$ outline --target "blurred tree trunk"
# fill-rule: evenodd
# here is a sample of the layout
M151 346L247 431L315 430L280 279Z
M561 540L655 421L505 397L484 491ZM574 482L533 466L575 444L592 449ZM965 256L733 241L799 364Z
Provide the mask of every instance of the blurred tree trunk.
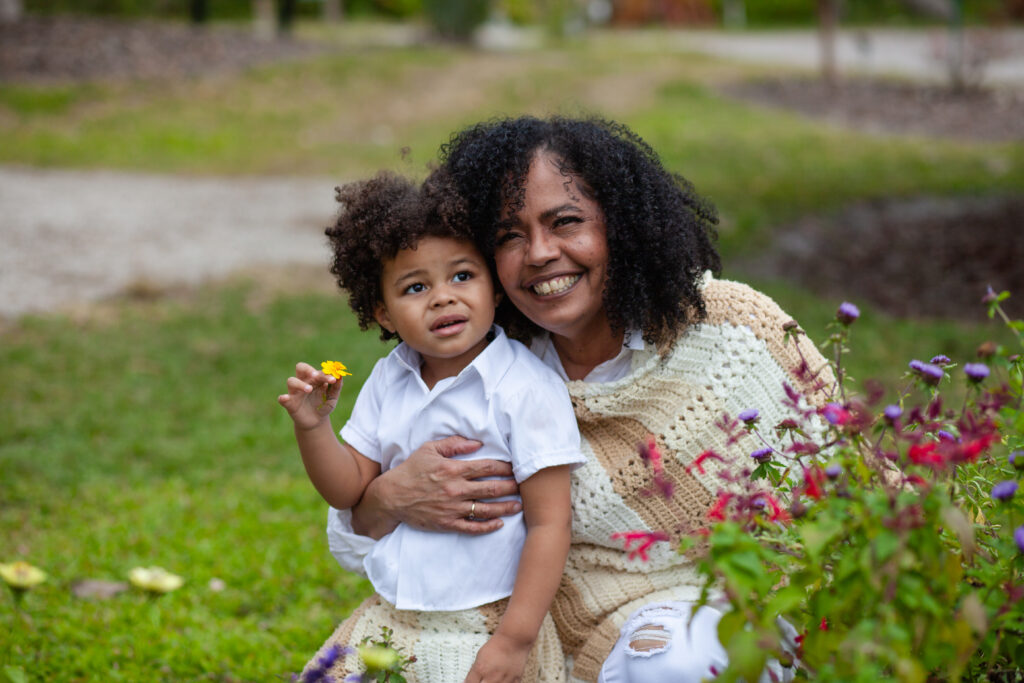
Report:
M342 0L323 0L323 19L328 23L337 23L343 20L343 5Z
M952 4L953 10L949 25L948 67L951 87L954 92L960 93L967 89L966 58L966 37L963 18L963 0L954 0Z
M190 18L192 23L198 25L204 24L208 18L208 5L207 0L190 0Z
M23 7L22 0L0 0L0 23L17 23L20 19L23 13Z
M296 4L296 0L278 0L278 20L277 27L279 35L286 35L290 33L294 20Z
M722 4L723 24L726 28L744 28L746 25L745 0L723 0Z
M821 73L823 80L829 89L835 89L838 84L838 76L836 58L836 36L839 20L839 0L817 0L819 41L820 51Z
M274 5L273 0L252 0L252 9L254 25L254 30L258 37L269 38L273 36L274 32Z

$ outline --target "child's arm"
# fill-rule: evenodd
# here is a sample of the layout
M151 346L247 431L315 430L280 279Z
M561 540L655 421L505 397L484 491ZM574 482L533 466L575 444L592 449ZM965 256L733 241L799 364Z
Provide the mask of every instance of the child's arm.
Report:
M480 650L465 683L500 683L520 680L530 651L538 635L542 621L558 589L569 548L571 535L570 466L558 466L540 470L520 484L527 534L512 595L507 609L494 635Z
M340 442L334 432L329 417L336 405L343 381L316 370L308 364L300 363L296 365L296 375L287 380L288 393L279 396L278 401L288 412L294 423L295 435L306 471L314 486L328 504L339 509L347 509L356 504L370 481L380 473L380 466L348 445Z

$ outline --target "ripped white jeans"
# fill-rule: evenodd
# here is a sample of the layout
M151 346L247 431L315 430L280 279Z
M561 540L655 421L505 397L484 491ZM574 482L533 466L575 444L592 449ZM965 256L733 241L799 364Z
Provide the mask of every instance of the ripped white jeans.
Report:
M619 638L603 665L597 683L657 683L662 681L674 683L694 683L715 678L728 664L727 654L717 638L717 626L723 612L708 605L703 606L690 618L693 602L657 602L644 606L632 614L621 629ZM759 679L758 683L787 683L794 678L794 667L783 667L777 660L771 659ZM789 641L797 634L792 626L780 619L780 625ZM786 646L796 646L794 642L787 642Z

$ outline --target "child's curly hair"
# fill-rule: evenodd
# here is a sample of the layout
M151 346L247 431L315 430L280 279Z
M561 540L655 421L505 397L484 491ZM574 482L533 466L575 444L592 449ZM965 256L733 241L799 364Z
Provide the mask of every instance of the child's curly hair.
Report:
M472 242L472 234L461 220L465 213L460 198L452 194L443 174L437 173L420 189L412 181L389 172L382 172L371 179L354 182L336 188L336 200L342 205L335 224L325 230L334 254L329 271L336 277L338 287L347 292L349 305L357 316L360 328L364 330L377 323L373 312L383 300L381 281L384 262L395 257L400 250L414 248L424 237L449 237ZM397 338L397 334L380 328L381 340Z
M493 264L496 227L504 210L514 214L523 207L527 171L537 152L549 153L560 163L562 174L576 176L604 211L609 252L608 281L603 299L607 315L614 329L641 329L645 340L660 347L672 342L688 323L701 320L707 314L698 284L705 270L718 274L722 266L714 245L717 214L713 206L697 194L688 180L667 171L652 148L626 126L601 119L537 118L527 116L479 123L453 135L441 150L441 170L461 199L462 218L473 228L477 245ZM495 318L512 336L522 339L540 330L504 298Z

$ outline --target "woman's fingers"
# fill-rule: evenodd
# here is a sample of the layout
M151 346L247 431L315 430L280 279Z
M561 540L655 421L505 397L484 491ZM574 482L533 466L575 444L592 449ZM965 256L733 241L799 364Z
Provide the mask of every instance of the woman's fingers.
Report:
M521 501L513 500L493 502L485 502L481 500L477 500L472 516L477 521L489 520L512 515L522 511Z
M483 446L482 442L465 438L465 437L455 435L427 443L423 446L431 446L435 452L444 457L449 457L471 453Z

